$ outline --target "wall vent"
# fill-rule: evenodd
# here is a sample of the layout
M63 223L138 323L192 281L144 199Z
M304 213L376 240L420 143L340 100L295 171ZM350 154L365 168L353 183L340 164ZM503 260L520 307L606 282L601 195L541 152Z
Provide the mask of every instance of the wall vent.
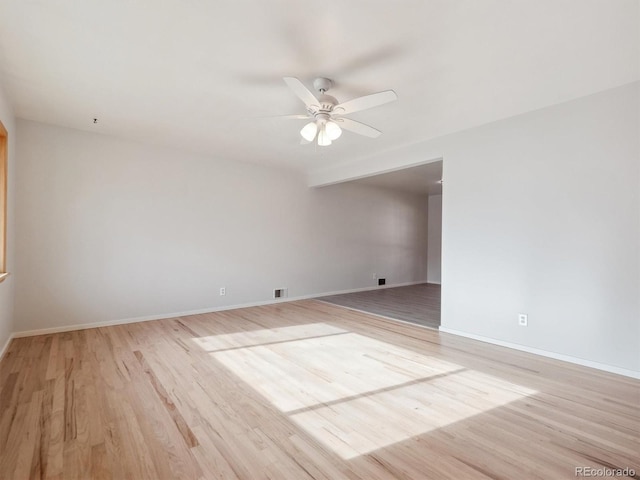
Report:
M280 288L274 290L274 298L278 299L279 298L284 298L288 296L288 293L286 288Z
M379 286L387 284L386 283L386 279L384 278L379 278L378 280L378 284Z

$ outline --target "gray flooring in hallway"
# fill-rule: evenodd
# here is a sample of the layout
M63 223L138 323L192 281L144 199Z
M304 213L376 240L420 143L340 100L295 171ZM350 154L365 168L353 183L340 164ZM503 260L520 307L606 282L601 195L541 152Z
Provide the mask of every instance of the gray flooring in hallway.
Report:
M381 289L345 294L322 297L317 299L337 305L408 322L436 329L440 327L440 311L441 289L440 284L423 284Z

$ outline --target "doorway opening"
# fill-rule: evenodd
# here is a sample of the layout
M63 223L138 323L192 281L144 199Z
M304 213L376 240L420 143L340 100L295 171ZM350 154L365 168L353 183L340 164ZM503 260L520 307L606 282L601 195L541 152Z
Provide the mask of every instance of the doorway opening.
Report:
M383 246L380 250L379 258L373 259L375 265L371 268L378 273L373 276L385 276L386 286L376 286L356 292L321 297L321 300L348 308L430 328L439 328L441 320L441 280L443 160L437 159L419 165L354 180L349 182L377 188L391 189L412 198L411 205L417 205L414 218L407 215L399 225L411 238L407 239L407 253L411 269L406 266L407 258L401 260L385 258L387 253ZM414 228L405 224L413 218ZM395 269L393 273L385 272L384 268ZM418 201L413 197L419 197Z

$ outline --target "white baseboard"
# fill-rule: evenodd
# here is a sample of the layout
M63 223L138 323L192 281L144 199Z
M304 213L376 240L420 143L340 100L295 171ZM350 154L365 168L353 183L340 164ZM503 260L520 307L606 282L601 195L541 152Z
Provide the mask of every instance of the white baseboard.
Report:
M15 334L10 334L4 345L0 350L0 361L2 360L13 338L15 338Z
M134 323L157 320L223 311L288 302L317 298L326 296L398 287L422 284L427 281L418 281L389 285L368 287L306 295L294 297L288 297L280 299L272 299L263 301L231 305L206 308L202 309L145 316L74 325L70 325L15 332L11 338L18 338L64 332Z
M327 292L316 294L307 295L289 299L287 300L293 301L297 300L318 298L327 296L368 291L400 287L424 284L428 283L425 279L420 281L408 282L380 286L376 285L377 286L364 287L352 289L336 291Z
M0 350L0 361L2 359L13 339L25 337L87 329L172 318L230 310L317 298L334 295L422 284L427 281L418 281L389 285L359 288L277 299L194 310L98 322L74 325L70 325L25 331L13 332ZM633 378L640 379L640 372L584 359L499 340L440 326L440 332L459 336L555 359Z
M640 379L640 372L596 362L580 358L539 349L522 345L482 336L441 326L440 332L464 337L492 344L526 352L575 364L588 367L633 378Z

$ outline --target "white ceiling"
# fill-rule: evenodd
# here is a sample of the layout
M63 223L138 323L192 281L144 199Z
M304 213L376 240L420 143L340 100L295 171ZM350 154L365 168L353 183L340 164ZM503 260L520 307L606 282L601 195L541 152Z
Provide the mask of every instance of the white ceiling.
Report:
M443 161L437 161L421 165L407 168L395 171L372 176L352 181L354 183L405 191L417 194L428 195L434 195L441 194L443 184L441 183L443 171Z
M356 159L635 81L639 76L639 0L406 0L399 2L376 0L307 2L250 0L216 1L178 0L106 0L0 0L0 82L13 104L18 117L206 153L215 157L312 170ZM384 131L380 139L370 139L347 132L330 147L298 144L301 121L261 117L304 112L301 102L288 91L281 76L297 76L310 87L314 76L330 76L337 85L330 93L341 101L390 88L397 92L399 101L350 116Z

